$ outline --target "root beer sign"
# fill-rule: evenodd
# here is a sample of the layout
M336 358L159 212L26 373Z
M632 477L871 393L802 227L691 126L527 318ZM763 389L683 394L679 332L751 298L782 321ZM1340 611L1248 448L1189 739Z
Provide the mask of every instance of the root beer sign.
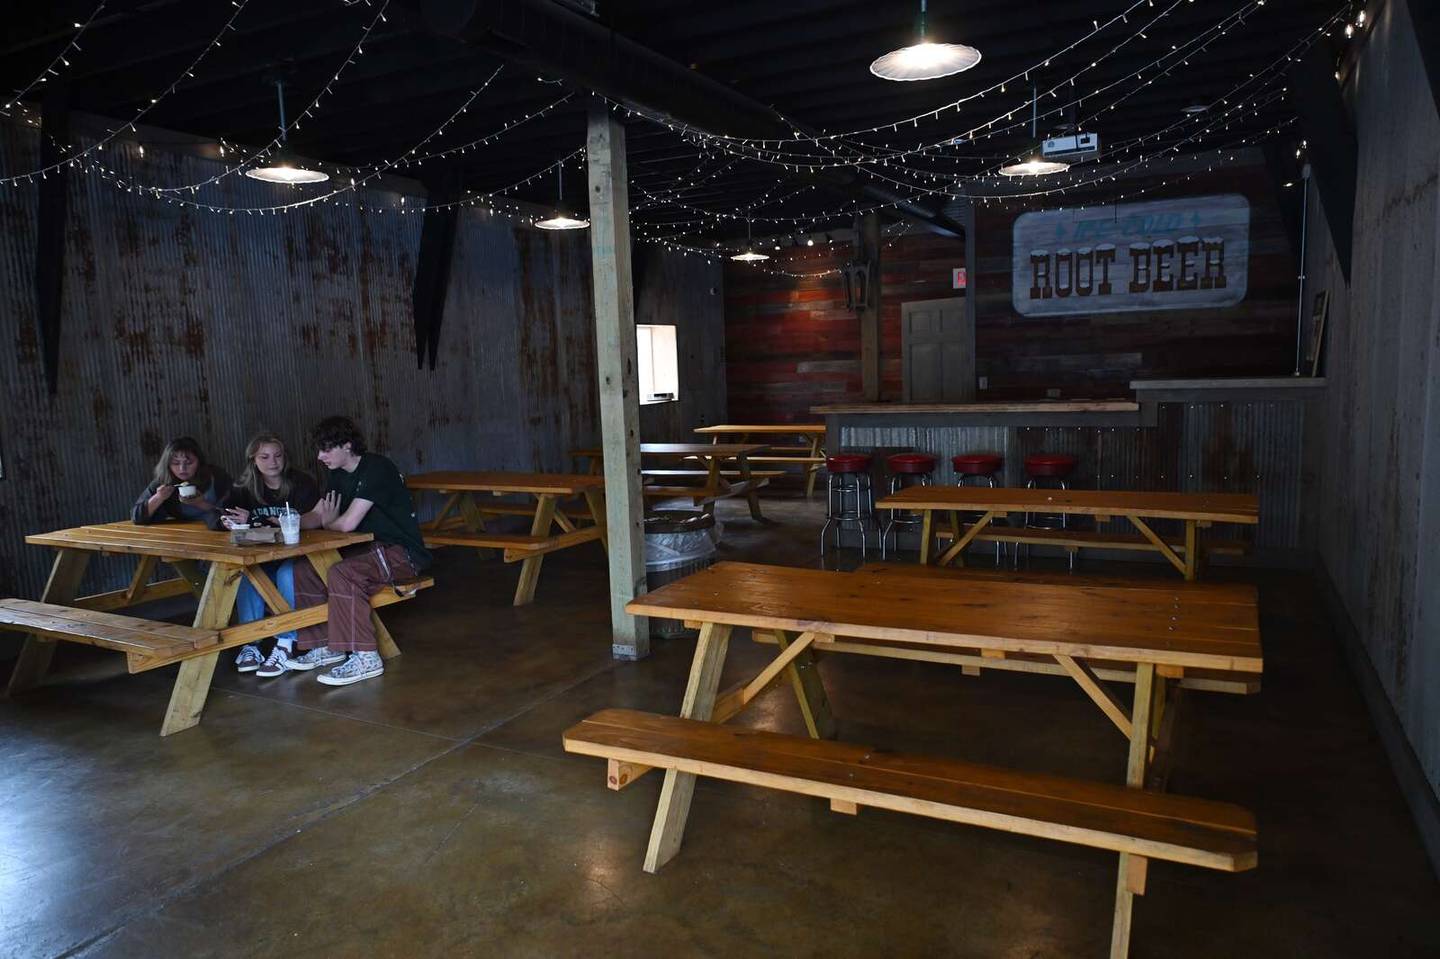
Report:
M1249 247L1249 205L1244 196L1222 195L1023 214L1013 223L1013 306L1022 316L1125 311L1216 308L1237 304L1246 296Z

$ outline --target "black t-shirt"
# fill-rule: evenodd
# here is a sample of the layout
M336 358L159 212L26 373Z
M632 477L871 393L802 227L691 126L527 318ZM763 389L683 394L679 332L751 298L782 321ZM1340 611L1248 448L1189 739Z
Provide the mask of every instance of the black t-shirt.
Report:
M262 498L259 502L247 487L239 485L234 486L221 504L221 513L215 514L217 527L223 509L240 508L249 511L252 524L257 522L277 527L287 501L292 509L301 514L311 511L318 502L321 494L317 483L309 474L296 469L288 469L286 475L292 486L287 496L262 485Z
M416 571L428 567L432 558L425 546L414 512L412 498L396 465L380 454L364 453L353 472L333 470L328 473L328 491L339 492L341 499L339 510L343 513L357 497L373 503L356 530L372 534L377 542L404 546Z

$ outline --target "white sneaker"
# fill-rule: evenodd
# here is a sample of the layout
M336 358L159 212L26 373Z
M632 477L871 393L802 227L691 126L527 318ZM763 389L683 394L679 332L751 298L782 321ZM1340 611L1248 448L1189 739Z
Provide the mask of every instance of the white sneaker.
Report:
M256 672L257 676L263 678L271 678L279 676L286 672L290 667L290 659L285 648L277 645Z
M235 664L238 672L247 673L257 671L265 658L256 644L246 644L236 657Z
M290 657L287 663L287 669L305 671L342 662L347 657L344 653L333 651L324 646L309 650L300 656Z
M352 684L382 675L384 671L383 661L377 652L371 651L353 652L344 663L318 677L319 682L328 685L339 686Z

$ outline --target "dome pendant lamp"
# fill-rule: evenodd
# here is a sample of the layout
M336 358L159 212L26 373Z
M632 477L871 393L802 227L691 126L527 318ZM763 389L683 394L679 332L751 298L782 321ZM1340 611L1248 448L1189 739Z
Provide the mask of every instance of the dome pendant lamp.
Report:
M747 243L743 252L731 256L730 259L734 261L749 262L756 262L770 259L769 255L755 251L753 245L753 239L751 235L751 223L747 216Z
M1045 159L1039 145L1038 132L1038 92L1032 81L1032 138L1037 145L1034 153L1027 157L1002 166L999 171L1003 175L1011 177L1044 175L1065 172L1071 166L1065 162Z
M272 183L288 184L315 183L327 181L330 177L322 171L309 169L288 158L284 146L287 134L287 125L284 106L283 81L277 78L276 83L279 110L280 148L263 166L256 166L244 171L246 176L254 179Z
M534 224L537 228L554 231L585 229L590 225L588 220L569 216L564 207L563 196L563 160L557 168L557 203L556 212L550 217L538 221Z
M981 54L976 48L963 44L929 42L926 37L927 0L921 0L918 24L918 39L916 43L893 51L878 58L871 63L869 72L883 79L903 82L936 79L969 70L980 62Z

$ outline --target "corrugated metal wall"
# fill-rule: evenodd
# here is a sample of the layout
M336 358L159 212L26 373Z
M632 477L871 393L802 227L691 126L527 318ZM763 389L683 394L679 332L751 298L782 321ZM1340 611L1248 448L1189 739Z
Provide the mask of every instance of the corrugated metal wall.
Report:
M330 204L279 216L228 215L197 211L122 192L93 175L73 179L68 226L59 393L46 394L35 322L34 280L37 206L34 187L0 191L0 327L14 347L0 356L0 448L6 469L0 496L0 595L38 596L51 557L22 543L27 533L125 517L164 442L173 435L193 434L216 462L236 471L248 435L261 428L276 429L297 447L312 422L329 413L351 414L368 432L372 447L389 453L405 471L456 467L570 470L569 449L598 441L588 235L542 233L480 209L463 212L436 370L416 371L410 299L422 217ZM647 278L672 288L638 297L681 326L683 343L711 344L723 340L718 267L694 258L645 249ZM144 161L111 148L105 163L149 183L187 183L219 172L209 160L152 150ZM718 417L725 404L723 367L717 363L689 363L685 415ZM7 171L33 167L34 132L3 127L0 160ZM224 180L227 205L274 202L278 189L237 176ZM96 564L89 587L119 585L130 564L117 560ZM367 190L360 198L366 208L399 204L396 195Z
M1323 366L1328 383L1315 422L1308 473L1313 488L1307 500L1307 525L1314 528L1319 556L1354 625L1435 795L1440 796L1440 559L1435 546L1440 537L1440 160L1436 153L1440 124L1406 3L1383 5L1366 35L1349 91L1359 146L1351 280L1347 285L1339 269L1322 206L1313 197L1309 211L1309 293L1328 290L1330 301Z
M841 431L842 446L847 449L897 448L932 452L941 458L933 482L951 485L957 480L948 458L959 453L996 452L1004 456L1004 485L1024 485L1023 457L1036 452L1067 453L1076 456L1080 464L1068 482L1074 488L1258 493L1262 504L1261 522L1254 531L1218 524L1210 534L1218 538L1240 538L1262 549L1294 550L1303 546L1300 525L1300 466L1304 416L1303 403L1286 401L1160 404L1155 427L1042 427L956 426L890 427L844 426ZM1099 528L1119 532L1134 532L1128 521L1121 518ZM1180 532L1180 525L1157 521L1157 529Z

